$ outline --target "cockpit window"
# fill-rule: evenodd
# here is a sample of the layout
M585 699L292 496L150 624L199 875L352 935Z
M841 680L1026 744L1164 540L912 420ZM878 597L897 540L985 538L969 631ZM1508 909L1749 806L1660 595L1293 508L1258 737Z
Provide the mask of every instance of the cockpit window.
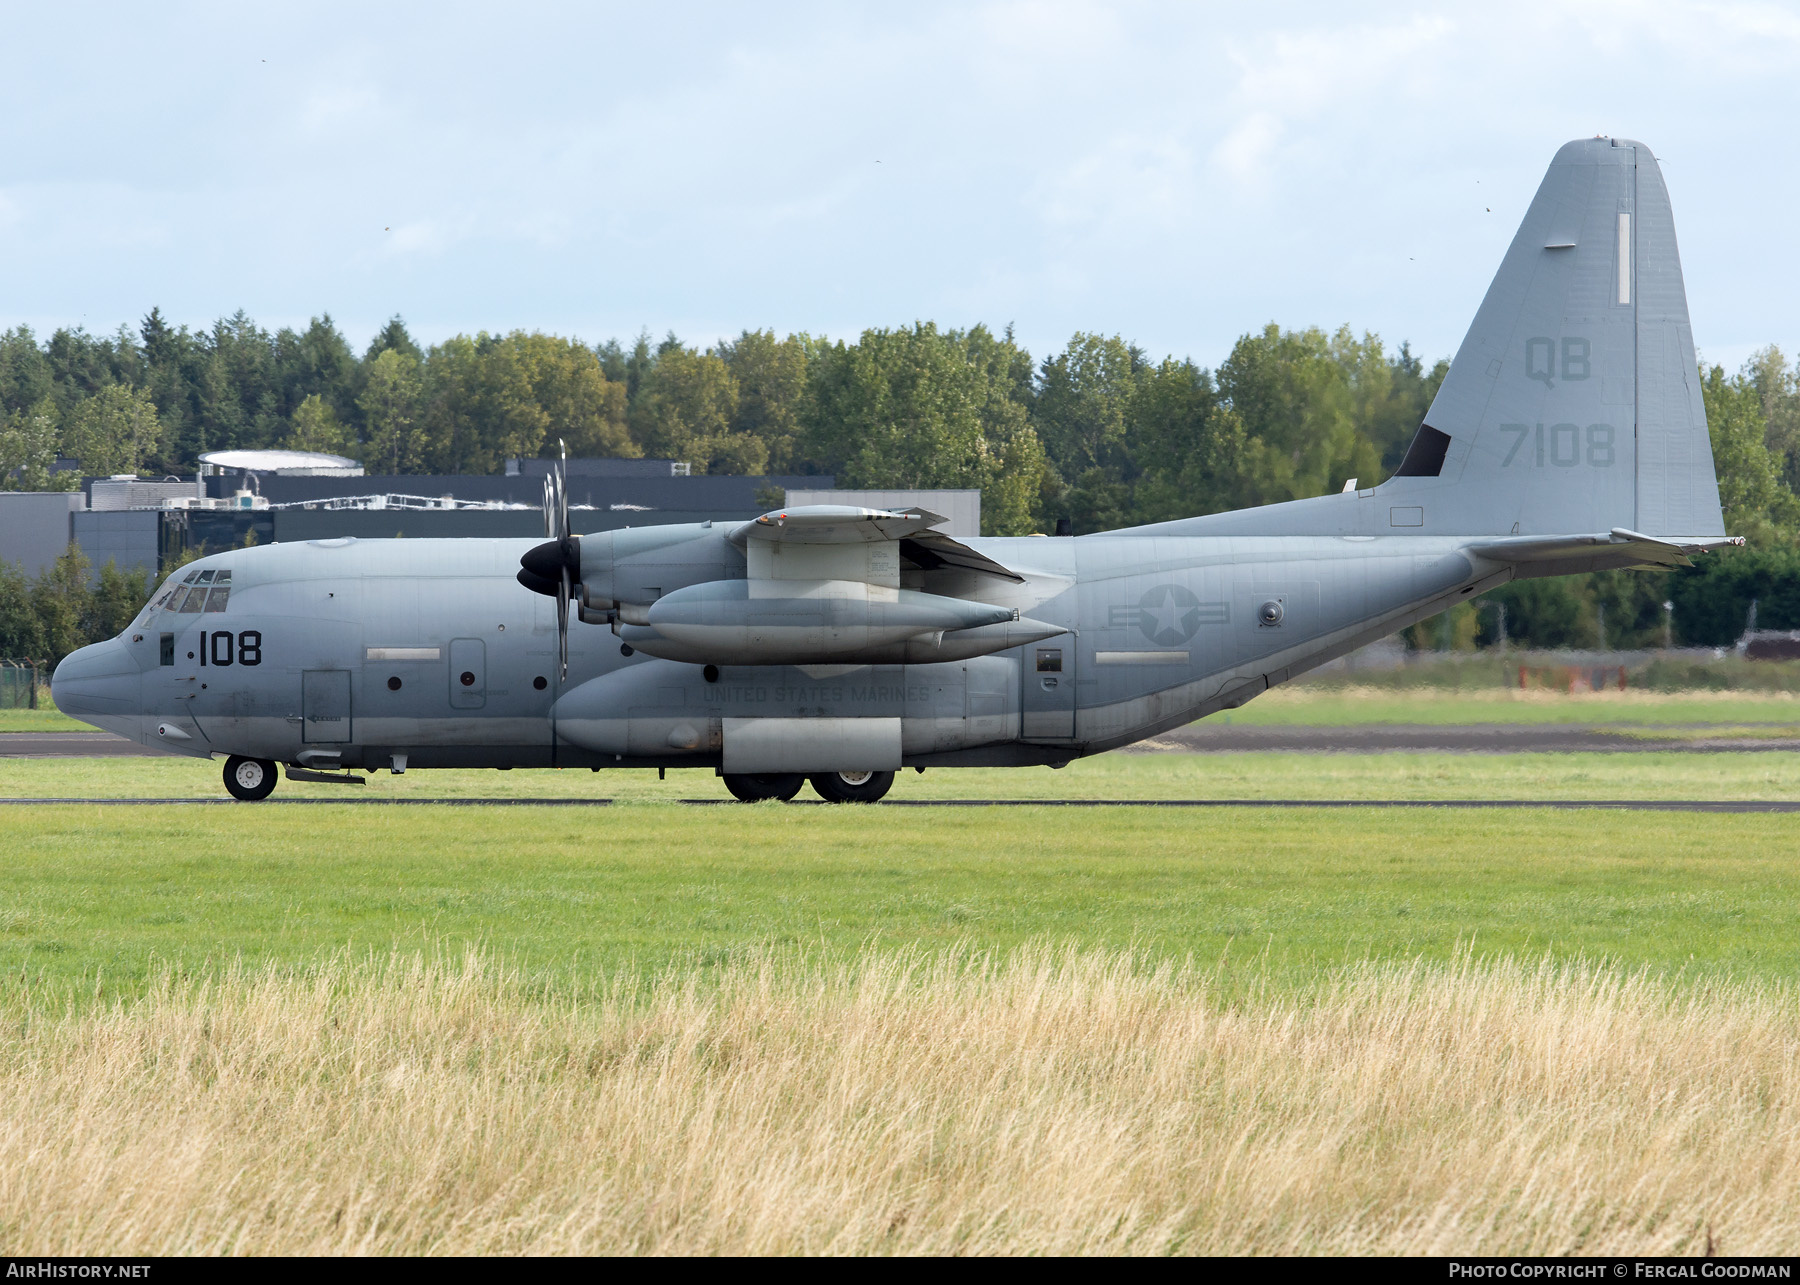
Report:
M146 612L165 610L169 612L183 614L226 611L230 593L231 570L227 569L210 569L188 571L179 582L166 588L160 597L153 600Z
M144 627L157 612L188 614L206 612L224 612L227 608L231 570L219 568L196 569L171 574L161 587L145 604L136 621L137 626Z

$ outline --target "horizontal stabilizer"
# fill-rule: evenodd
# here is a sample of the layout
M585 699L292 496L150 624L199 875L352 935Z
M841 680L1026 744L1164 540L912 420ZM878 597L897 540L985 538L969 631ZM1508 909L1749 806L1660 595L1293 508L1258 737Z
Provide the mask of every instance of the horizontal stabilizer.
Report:
M1720 536L1659 538L1616 527L1610 533L1546 537L1534 536L1509 537L1467 546L1467 551L1490 561L1517 564L1540 564L1593 559L1597 556L1622 559L1617 565L1692 566L1691 555L1745 543L1741 537Z

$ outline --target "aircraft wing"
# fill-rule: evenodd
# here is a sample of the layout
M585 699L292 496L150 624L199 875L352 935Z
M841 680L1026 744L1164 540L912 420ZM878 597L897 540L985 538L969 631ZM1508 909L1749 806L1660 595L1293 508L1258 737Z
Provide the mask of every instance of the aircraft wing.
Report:
M1520 564L1535 564L1577 561L1602 556L1609 558L1628 557L1634 566L1684 567L1692 565L1691 556L1722 547L1743 545L1743 537L1655 537L1616 527L1608 533L1567 536L1521 536L1487 540L1467 546L1468 551L1490 561Z
M751 539L783 543L852 545L880 541L896 541L902 558L924 570L963 570L1023 584L1026 578L956 539L929 528L947 519L920 508L897 511L866 509L854 506L816 505L771 512L731 530L728 538L741 548Z

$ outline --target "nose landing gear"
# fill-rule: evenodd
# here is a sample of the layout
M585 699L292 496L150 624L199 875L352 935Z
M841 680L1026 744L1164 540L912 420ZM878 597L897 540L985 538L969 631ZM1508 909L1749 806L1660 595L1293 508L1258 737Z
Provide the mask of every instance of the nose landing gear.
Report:
M226 760L223 772L225 786L233 797L241 801L259 801L265 799L273 792L278 780L276 766L272 761L249 758L233 755Z

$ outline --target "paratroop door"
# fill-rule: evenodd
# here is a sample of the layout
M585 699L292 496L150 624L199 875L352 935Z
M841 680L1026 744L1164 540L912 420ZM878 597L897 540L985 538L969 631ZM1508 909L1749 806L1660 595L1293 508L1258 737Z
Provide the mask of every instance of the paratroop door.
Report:
M343 743L351 740L351 673L346 670L304 671L302 675L302 740L307 743Z
M1074 641L1071 636L1023 648L1021 669L1022 686L1021 701L1023 739L1070 739L1075 735L1075 706Z

